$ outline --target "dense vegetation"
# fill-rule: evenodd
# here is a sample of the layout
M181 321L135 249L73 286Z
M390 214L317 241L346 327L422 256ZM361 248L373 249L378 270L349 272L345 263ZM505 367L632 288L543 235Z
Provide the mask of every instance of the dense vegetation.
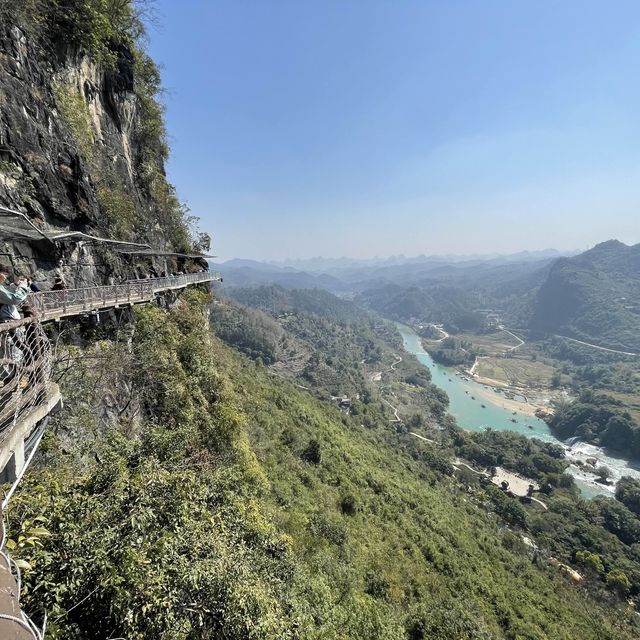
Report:
M429 353L435 361L447 366L468 365L472 365L477 355L470 342L454 337L447 337L435 347L429 348Z
M630 454L635 457L640 457L640 426L632 418L624 407L622 402L606 394L594 393L586 390L575 402L558 402L554 415L549 419L549 423L560 438L564 439L575 436L587 442L612 448Z
M28 474L10 512L13 552L33 567L24 573L27 606L36 611L49 610L51 638L341 638L360 639L559 638L632 638L638 634L621 608L612 617L610 608L637 580L614 538L604 540L619 553L618 563L600 559L609 582L593 581L596 598L568 583L557 570L535 559L516 534L501 523L519 504L498 491L459 484L452 476L448 454L377 421L368 427L284 380L272 377L263 365L239 355L208 334L200 299L192 295L168 314L153 308L137 309L134 329L84 348L66 347L73 364L62 379L68 401L55 433L50 432L44 449L46 464ZM547 514L530 513L511 526L548 531ZM560 498L553 526L570 526L563 514L568 508ZM18 532L39 521L29 545ZM584 538L579 550L593 548Z
M241 352L254 359L260 358L263 363L272 364L285 355L287 349L286 338L280 325L263 312L242 305L226 304L215 304L211 311L211 320L218 336L227 343L232 345Z
M253 288L232 289L229 293L234 299L245 305L260 309L277 316L289 313L297 313L301 312L315 315L324 319L343 324L370 322L376 317L360 309L349 301L341 299L323 289L286 289L281 286L273 285Z
M385 284L385 285L364 291L356 298L359 304L372 308L383 316L396 320L405 321L417 320L443 323L452 333L464 330L483 330L486 326L486 320L482 315L471 311L480 304L479 298L460 286L446 286L439 284L406 287L398 284Z
M616 490L616 498L626 506L631 511L638 516L640 516L640 480L629 477L624 477L617 483Z
M458 454L485 467L501 466L519 473L527 477L536 479L549 489L560 486L567 488L573 487L572 476L562 476L568 464L565 460L564 449L560 446L534 439L529 439L513 432L489 430L483 432L470 434L459 430L455 434L454 443Z
M85 51L101 63L113 67L117 64L117 49L119 45L132 46L145 31L137 8L144 6L142 2L134 3L128 0L20 0L11 4L11 17L32 37L38 38L41 45L49 55L59 55L61 48L67 47L81 51ZM3 17L8 17L9 6L2 4Z
M327 395L367 398L368 386L361 364L375 366L381 363L382 351L378 333L385 330L380 320L325 291L319 290L287 290L278 286L250 289L232 289L230 294L244 305L228 304L224 306L213 306L212 321L218 335L235 347L268 363L278 362L277 372L288 376L295 374L300 376L302 384L312 386L317 392L324 390ZM244 327L241 331L233 331L234 326Z

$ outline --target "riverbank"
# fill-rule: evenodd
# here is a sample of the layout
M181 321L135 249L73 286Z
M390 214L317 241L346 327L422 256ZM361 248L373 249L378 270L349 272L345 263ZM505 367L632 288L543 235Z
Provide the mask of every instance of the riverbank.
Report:
M549 408L548 405L534 404L513 399L508 398L503 396L492 389L487 389L480 387L474 392L480 397L499 406L507 411L515 412L529 416L534 416L541 411L548 412ZM521 394L523 392L517 391L513 393ZM478 384L483 384L477 379Z
M501 380L482 374L483 369L487 368L484 364L495 359L489 356L476 356L470 368L459 364L456 368L462 375L471 379L479 385L474 395L499 406L506 411L520 413L527 416L536 416L542 412L546 414L552 413L551 404L552 399L557 395L556 391L526 384L514 384L505 380ZM440 341L421 338L420 343L425 352L431 355L432 350L440 348ZM522 368L530 368L537 365L510 358L499 361L503 363L509 363L512 370L516 365ZM525 343L509 332L505 332L519 341L516 345L505 347L506 351L513 351ZM438 363L442 366L447 367L446 363ZM500 365L506 368L506 364Z
M463 370L463 374L468 376L484 388L482 392L486 399L494 401L497 396L500 400L501 406L507 410L522 412L528 415L551 414L553 413L552 402L559 394L557 390L542 388L538 385L536 386L517 384L511 384L506 381L480 375L480 366L483 356L477 356L471 368ZM489 387L490 391L488 396L485 387ZM513 359L508 361L513 364Z
M536 438L562 446L571 465L568 470L574 478L584 497L588 499L601 494L612 496L615 490L615 484L604 485L595 481L595 475L589 472L589 467L578 462L590 457L597 458L597 465L607 466L612 472L611 478L615 483L624 475L640 478L640 463L613 456L611 452L583 443L565 443L556 438L546 423L534 415L536 408L550 409L545 402L535 401L527 394L527 403L504 397L503 393L481 385L468 371L459 372L435 363L424 348L419 336L408 326L397 324L405 350L416 356L421 363L430 370L433 384L445 391L449 398L449 412L463 429L470 431L482 431L488 428L512 431L530 438ZM532 398L537 398L535 390Z
M510 386L505 382L486 377L482 377L476 373L477 365L477 358L472 368L467 371L466 373L471 376L474 380L480 384L484 385L489 386L496 389L504 389L511 390Z
M449 411L461 427L473 431L478 431L491 428L518 432L529 437L535 436L543 440L554 441L547 424L535 416L536 409L545 407L545 403L528 403L519 399L520 394L514 398L508 398L490 387L481 385L464 370L456 370L434 362L420 337L409 327L399 324L398 328L402 336L405 349L416 356L421 363L431 371L432 382L446 392L449 398Z

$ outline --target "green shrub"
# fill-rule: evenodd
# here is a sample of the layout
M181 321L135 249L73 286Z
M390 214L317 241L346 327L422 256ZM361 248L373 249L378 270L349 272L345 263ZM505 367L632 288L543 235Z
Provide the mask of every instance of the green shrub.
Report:
M576 552L576 561L591 570L599 574L604 573L604 567L600 555L590 552L587 550L583 550Z
M302 454L302 459L313 464L319 464L321 461L321 444L315 439L311 439Z
M121 190L111 189L107 187L98 187L96 194L102 211L105 215L109 226L117 237L123 239L130 239L136 219L136 207L134 199L132 195Z
M627 594L631 586L629 579L623 571L615 569L608 573L606 579L607 587L622 597Z
M357 513L357 502L355 496L352 494L346 494L342 499L340 505L341 510L344 515L353 516Z
M71 85L61 82L55 82L52 86L57 106L70 132L73 139L84 158L89 161L94 157L94 147L95 137L89 108L83 96Z

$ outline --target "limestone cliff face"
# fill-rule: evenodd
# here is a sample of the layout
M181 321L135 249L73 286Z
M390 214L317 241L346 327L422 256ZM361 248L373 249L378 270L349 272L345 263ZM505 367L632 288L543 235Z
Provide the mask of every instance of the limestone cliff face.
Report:
M60 47L54 52L44 49L19 26L3 23L0 27L0 205L26 214L37 227L47 231L73 230L99 236L146 243L164 251L187 250L188 236L179 203L164 176L163 132L148 132L149 106L162 127L161 111L151 94L144 103L136 89L135 52L123 45L113 46L115 63L108 66L96 63L89 54L76 47ZM73 284L99 283L126 270L125 261L116 253L96 243L33 243L9 237L10 233L0 235L0 262L12 262L15 270L27 272L42 280L50 280L54 274L62 274Z

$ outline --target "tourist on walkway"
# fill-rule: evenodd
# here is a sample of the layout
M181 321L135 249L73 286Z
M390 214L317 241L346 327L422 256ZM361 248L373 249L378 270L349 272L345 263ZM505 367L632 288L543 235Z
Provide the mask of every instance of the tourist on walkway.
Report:
M66 284L62 278L60 277L56 277L54 281L54 283L51 289L53 291L59 291L64 290L67 288Z
M22 276L17 277L13 284L7 284L9 276L9 269L0 266L0 322L7 322L22 319L16 306L24 301L29 292L29 285L26 277Z
M29 292L28 280L23 275L16 278L14 283L8 284L9 274L9 268L0 266L0 324L22 319L16 306L24 301ZM0 332L0 358L3 362L0 368L0 381L6 385L15 372L18 363L24 358L25 352L24 338L21 328Z

